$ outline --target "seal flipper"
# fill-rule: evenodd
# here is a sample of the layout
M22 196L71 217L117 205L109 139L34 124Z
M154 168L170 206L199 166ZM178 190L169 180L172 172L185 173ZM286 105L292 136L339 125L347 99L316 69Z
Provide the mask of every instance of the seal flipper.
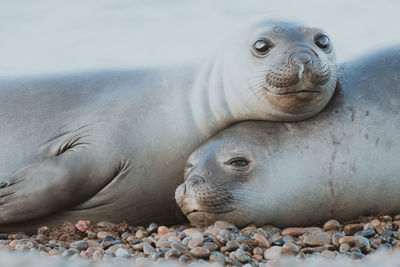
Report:
M63 210L81 203L89 199L109 183L116 177L127 172L129 163L125 160L117 159L111 155L101 155L94 147L75 151L71 151L29 166L19 171L7 181L0 182L0 224L6 224L27 221L41 217Z

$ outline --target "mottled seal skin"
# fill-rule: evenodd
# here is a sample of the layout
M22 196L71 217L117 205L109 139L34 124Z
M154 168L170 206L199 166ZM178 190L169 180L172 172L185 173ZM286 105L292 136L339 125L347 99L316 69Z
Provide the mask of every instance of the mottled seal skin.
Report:
M185 66L181 68L174 68L86 73L71 75L5 80L0 80L0 231L20 230L29 231L44 224L50 226L80 219L146 224L153 221L168 224L184 220L173 199L175 189L183 179L182 174L186 159L195 148L213 134L233 123L244 120L255 119L278 121L295 121L305 119L318 113L327 103L335 90L336 80L335 56L332 45L323 31L296 23L264 20L245 28L225 41L217 52L201 66Z
M398 162L400 153L400 46L363 56L359 59L344 64L339 67L339 89L325 109L318 115L308 120L294 123L280 123L253 121L238 123L224 130L210 139L190 156L187 162L184 183L176 189L176 201L192 223L203 225L222 219L240 225L253 223L257 225L272 224L282 226L309 225L333 218L343 220L362 215L396 214L400 212L400 166Z

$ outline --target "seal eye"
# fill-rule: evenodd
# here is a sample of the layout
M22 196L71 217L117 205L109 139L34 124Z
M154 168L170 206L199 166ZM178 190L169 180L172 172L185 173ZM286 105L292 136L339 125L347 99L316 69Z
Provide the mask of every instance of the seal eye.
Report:
M272 43L266 40L257 40L253 45L253 51L258 55L265 56L268 52L272 47Z
M318 36L317 34L314 40L316 45L321 48L324 49L328 48L330 46L330 42L328 37L326 35L320 34Z
M193 166L194 165L189 163L185 165L185 169L187 170L193 167Z
M245 158L239 157L241 158L236 158L230 159L227 163L227 164L232 166L235 167L241 168L246 167L248 166L250 162Z

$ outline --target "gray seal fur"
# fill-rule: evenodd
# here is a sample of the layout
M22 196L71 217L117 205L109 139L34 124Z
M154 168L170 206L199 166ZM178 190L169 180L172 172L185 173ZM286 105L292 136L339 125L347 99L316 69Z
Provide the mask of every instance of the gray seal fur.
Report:
M81 219L144 224L152 221L168 224L183 220L173 198L175 189L182 179L182 172L186 159L195 148L213 134L235 122L251 119L294 121L305 119L318 113L327 103L335 90L336 80L335 56L331 45L322 49L316 45L316 39L323 31L296 23L277 21L261 21L240 31L224 42L216 54L202 65L175 68L101 72L59 76L0 80L0 181L0 231L30 231L44 224L50 226ZM258 40L264 40L256 46L267 51L266 55L257 55L253 45ZM271 46L262 48L263 42Z
M398 161L400 153L400 46L369 54L358 59L339 66L338 83L341 85L328 105L320 114L308 120L294 123L251 122L242 122L224 130L209 140L189 157L186 169L185 182L176 189L176 201L191 222L195 224L210 224L217 220L226 220L239 225L245 225L253 223L257 225L272 224L281 226L310 225L331 219L346 220L362 215L398 214L400 210L400 165Z

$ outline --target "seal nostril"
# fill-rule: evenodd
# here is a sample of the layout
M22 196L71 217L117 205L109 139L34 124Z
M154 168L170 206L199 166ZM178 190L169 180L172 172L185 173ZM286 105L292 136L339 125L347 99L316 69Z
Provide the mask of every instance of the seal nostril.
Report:
M194 186L198 184L204 183L205 181L206 180L202 177L197 175L193 175L193 176L186 180L186 182L188 185L189 189L190 189Z

